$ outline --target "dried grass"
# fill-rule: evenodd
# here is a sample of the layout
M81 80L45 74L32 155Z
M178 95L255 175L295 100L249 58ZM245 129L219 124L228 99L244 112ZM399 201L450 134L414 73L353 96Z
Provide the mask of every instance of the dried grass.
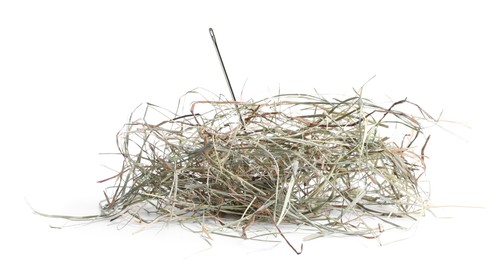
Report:
M208 234L226 229L236 230L243 237L247 237L247 230L256 223L271 223L281 235L280 224L292 224L314 228L315 232L308 239L333 233L376 237L382 230L382 224L392 224L392 218L411 217L423 214L427 204L428 194L421 189L418 181L425 171L424 149L429 138L423 135L420 119L433 119L418 106L406 100L398 101L385 108L374 104L357 93L352 97L343 100L307 95L280 95L254 102L212 101L202 99L193 103L188 114L171 113L158 106L147 104L135 110L129 121L117 135L117 144L124 159L122 171L105 181L116 181L105 193L106 197L102 204L103 217L112 218L130 216L142 222L172 221L201 224L199 232ZM404 112L399 108L414 109L418 117Z

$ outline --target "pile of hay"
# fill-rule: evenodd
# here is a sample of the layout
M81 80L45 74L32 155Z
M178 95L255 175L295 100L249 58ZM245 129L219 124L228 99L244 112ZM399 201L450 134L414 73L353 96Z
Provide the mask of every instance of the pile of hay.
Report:
M418 184L425 170L423 151L428 140L423 134L419 119L430 118L420 107L406 100L399 101L385 108L376 105L357 94L351 98L340 100L307 95L280 95L255 102L203 101L192 103L190 113L184 115L172 114L155 105L148 104L132 113L130 122L117 134L117 142L124 161L122 170L108 181L114 179L116 183L105 192L106 198L102 205L103 215L109 217L132 216L145 223L160 220L199 223L206 233L205 223L211 222L215 229L220 227L237 230L242 237L246 237L246 229L254 223L270 223L279 229L279 225L288 223L314 227L319 234L339 233L375 236L382 231L380 223L389 222L389 216L402 217L424 212L428 196ZM415 117L398 108L415 109L421 117Z

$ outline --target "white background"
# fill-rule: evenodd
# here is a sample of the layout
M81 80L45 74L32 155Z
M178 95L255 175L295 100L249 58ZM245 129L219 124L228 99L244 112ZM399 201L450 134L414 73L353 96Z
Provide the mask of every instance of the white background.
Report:
M362 239L324 238L305 243L302 259L324 258L371 257L375 259L410 259L475 257L479 259L496 258L500 230L500 172L499 91L502 86L502 7L493 1L178 1L184 4L174 4L165 1L1 1L0 6L0 171L2 207L1 214L2 259L104 259L109 256L118 259L175 259L185 257L193 259L255 259L259 257L294 257L286 243L265 244L214 236L211 248L197 235L173 225L160 229L155 228L133 235L138 226L120 230L106 223L76 225L33 215L26 201L36 209L55 214L97 214L103 187L95 182L114 173L101 165L120 169L121 159L98 153L115 152L115 134L127 120L130 112L141 102L151 102L174 110L178 96L199 86L227 96L227 88L207 29L213 26L231 80L240 99L246 100L282 92L314 94L314 89L323 94L336 95L348 93L376 75L365 87L364 96L384 103L407 97L435 115L443 114L441 127L427 129L432 136L428 149L428 177L432 187L431 203L436 206L478 206L482 209L453 207L433 209L440 218L435 218L430 214L411 231L401 235L408 239L380 247L377 242ZM48 225L70 225L62 229L51 229ZM302 242L293 237L294 246Z

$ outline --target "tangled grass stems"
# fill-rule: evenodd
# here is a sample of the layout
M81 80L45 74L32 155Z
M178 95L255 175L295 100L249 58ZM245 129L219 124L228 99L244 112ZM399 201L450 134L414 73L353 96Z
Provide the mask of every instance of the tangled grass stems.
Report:
M419 106L405 99L392 104L387 108L376 105L356 92L355 96L344 99L327 99L323 97L299 94L273 96L256 102L235 102L222 99L194 101L188 114L172 113L154 104L146 104L136 109L117 136L117 146L124 160L122 168L117 174L99 182L116 182L104 191L105 198L101 203L102 214L98 216L58 216L36 213L46 216L78 220L115 219L125 217L128 224L133 218L142 223L179 222L185 227L190 223L196 223L201 229L192 231L202 233L209 238L211 233L260 240L265 235L280 235L297 254L302 252L292 246L279 227L289 223L313 232L303 239L308 240L332 234L355 235L374 239L387 227L400 228L397 218L411 218L424 213L428 203L428 194L418 183L425 170L425 147L430 138L423 133L422 120L435 120ZM227 230L234 230L236 235L228 234Z
M102 204L103 216L111 218L128 214L142 222L149 222L164 219L168 221L199 221L204 232L208 233L229 229L237 230L244 238L247 230L256 221L272 222L282 236L279 226L284 223L304 225L315 228L318 234L310 238L335 233L376 237L382 230L380 222L394 225L388 217L411 217L424 211L428 196L419 185L419 179L425 170L424 149L428 139L423 134L420 119L432 120L431 116L417 105L406 100L396 102L387 108L381 107L358 95L350 98L329 100L323 97L297 94L275 96L255 102L210 101L205 100L192 103L189 115L171 114L153 104L146 104L141 117L135 120L139 110L131 114L130 122L117 134L117 144L124 159L123 168L114 178L115 184L105 192L106 199ZM421 116L417 117L397 109L406 105L416 109ZM152 221L141 214L142 210L155 213L157 217ZM234 105L239 107L244 124L239 119ZM152 124L150 115L154 113L160 117ZM423 143L422 147L415 146L418 139ZM209 219L214 219L214 225L207 225ZM392 133L393 139L384 133Z

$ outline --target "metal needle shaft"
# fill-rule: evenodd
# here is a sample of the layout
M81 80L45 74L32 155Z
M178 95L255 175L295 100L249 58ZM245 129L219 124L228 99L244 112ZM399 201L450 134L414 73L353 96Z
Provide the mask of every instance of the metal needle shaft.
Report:
M237 101L232 87L230 81L225 67L222 59L221 54L219 50L214 32L212 28L209 28L209 32L214 45L223 71L227 84L229 88L230 93L233 100L235 102ZM242 117L238 108L237 103L235 106L241 123L243 127L245 126Z

